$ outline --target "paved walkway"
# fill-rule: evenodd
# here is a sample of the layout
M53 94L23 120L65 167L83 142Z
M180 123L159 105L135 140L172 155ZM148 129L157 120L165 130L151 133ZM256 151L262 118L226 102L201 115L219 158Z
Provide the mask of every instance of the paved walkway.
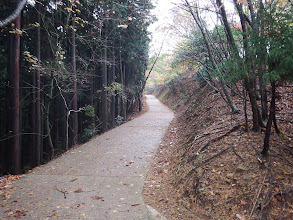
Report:
M151 161L167 128L173 117L173 113L153 96L147 96L147 102L149 106L149 111L141 116L102 135L29 174L15 182L5 195L8 199L3 200L0 194L0 219L5 219L10 216L22 216L21 219L89 219L110 220L115 219L122 220L157 219L143 202L142 192L145 178Z

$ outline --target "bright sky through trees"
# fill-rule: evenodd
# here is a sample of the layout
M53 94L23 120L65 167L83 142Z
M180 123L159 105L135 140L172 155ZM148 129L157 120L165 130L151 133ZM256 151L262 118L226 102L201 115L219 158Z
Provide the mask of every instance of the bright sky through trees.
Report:
M165 43L163 49L163 53L171 51L176 45L177 40L175 36L171 34L169 30L171 25L173 24L174 16L175 16L173 12L172 13L172 8L176 7L175 3L179 3L182 1L180 0L153 0L153 4L157 7L153 10L152 14L156 16L157 20L154 24L152 24L149 28L152 34L152 39L150 53L151 56L158 52L160 48L163 41L165 41Z
M172 27L180 25L179 19L177 11L181 9L176 8L180 4L182 4L182 0L153 0L153 4L155 5L155 9L152 10L152 14L156 16L157 20L154 24L150 25L149 30L152 34L152 39L150 51L150 57L157 53L160 49L162 42L165 42L163 48L162 53L171 53L176 46L177 42L180 41L180 37L172 31ZM232 2L223 0L225 6L228 13L228 19L234 23L237 18L234 9ZM206 20L209 24L209 27L212 27L218 22L214 13L207 12L206 16ZM202 8L208 7L210 5L210 1L203 1L205 2L198 1ZM214 8L211 9L214 10Z

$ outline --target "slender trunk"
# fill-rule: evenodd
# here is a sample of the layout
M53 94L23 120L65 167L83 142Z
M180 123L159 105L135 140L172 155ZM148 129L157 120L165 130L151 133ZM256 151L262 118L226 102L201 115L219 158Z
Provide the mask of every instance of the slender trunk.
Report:
M255 20L256 18L252 2L250 1L252 0L247 0L248 5L251 17L252 24L253 28L256 28L255 23L256 25Z
M231 108L233 114L239 113L240 112L235 105L230 95L227 87L225 82L221 77L220 81L223 91L227 100L228 104Z
M265 24L264 15L264 7L263 2L260 0L258 2L258 7L259 9L257 13L258 14L257 19L257 31L261 32L257 35L259 40L257 43L258 43L258 57L257 55L258 67L259 83L260 89L261 103L262 117L263 121L268 119L268 107L267 92L266 83L264 79L264 75L266 68L267 58L265 37L264 30L265 32L264 22Z
M112 94L111 99L111 127L113 128L115 125L115 111L116 107L115 98L116 94ZM113 46L112 57L113 61L111 62L113 62L112 67L111 82L114 83L115 81L115 53L114 48Z
M54 80L53 76L51 76L50 83L49 92L48 97L49 95L48 101L46 107L46 116L45 127L47 135L48 141L49 146L51 151L51 158L49 159L53 159L54 157L54 147L52 141L50 125L49 117L50 113L50 107L51 101L53 94L53 84Z
M117 94L115 97L115 126L116 124L116 119L119 114L119 97Z
M67 139L68 138L67 134L67 109L63 102L63 101L62 99L60 103L61 109L61 114L66 116L66 117L62 117L61 122L62 127L61 125L62 132L61 130L62 133L61 135L62 137L62 149L67 150L68 150Z
M270 147L269 143L270 139L271 129L272 124L275 113L275 102L276 92L275 94L276 88L276 83L274 80L272 83L272 96L270 108L270 112L268 121L266 127L265 137L264 140L263 151L260 153L263 154L265 157L268 153L269 147Z
M37 136L36 127L36 96L37 88L36 84L37 70L32 74L32 87L31 91L32 95L32 100L31 107L32 105L31 112L31 116L30 118L32 126L32 137L31 144L29 149L30 149L29 153L30 157L30 163L32 167L38 166L37 159L37 147L36 140Z
M262 118L263 120L267 120L268 118L268 112L267 95L267 91L265 83L263 78L263 74L261 74L259 82L260 86L261 103L262 114Z
M122 77L123 93L121 101L122 101L121 106L122 104L122 112L121 116L123 117L123 120L126 120L127 116L127 96L125 90L126 83L125 80L126 72L126 68L125 63L123 66Z
M142 110L142 104L141 97L142 99L141 95L138 95L138 100L139 112L143 111Z
M67 151L69 148L69 119L70 113L67 108L66 115L66 132L65 141L66 139L65 144L65 150Z
M253 130L256 132L260 130L259 121L258 116L259 118L259 113L258 106L256 101L256 97L254 89L253 81L249 80L247 76L245 79L245 87L248 92L248 94L251 105L253 117Z
M59 129L60 131L59 123L60 125L59 121L60 109L59 100L59 96L54 103L54 122L53 129L54 127L53 131L54 133L53 137L54 135L54 140L53 145L57 147L58 147L59 143L59 132L60 134Z
M41 134L42 133L41 128L41 93L41 82L40 69L38 68L36 72L36 82L35 91L36 89L35 96L35 134L36 132L35 139L35 144L36 154L35 152L36 157L36 161L35 161L37 166L41 164L43 159L42 154ZM41 49L41 36L40 27L37 27L37 50L38 66L40 66L40 61L41 57L40 53ZM40 14L41 5L39 2L38 7L38 22L40 25L41 21Z
M255 75L250 72L246 75L245 80L245 87L248 92L250 102L252 110L253 116L253 129L254 131L258 131L260 130L260 126L263 126L263 124L258 107L256 98L255 79ZM247 35L247 30L246 26L245 15L243 11L242 5L237 3L237 0L234 0L234 4L239 14L239 16L242 28L243 36L243 46L245 53L244 64L248 67L252 66L250 62L251 62L251 58L248 56L249 52L248 51L249 49ZM250 70L253 71L253 70L254 69Z
M273 117L273 122L276 133L279 134L280 132L280 131L277 124L276 115L276 102L277 94L276 89L277 85L276 87L276 83L274 80L274 88L275 86L274 93L275 100L274 102L275 104L273 114L274 112Z
M9 164L9 170L11 174L19 174L21 171L21 156L20 133L20 101L19 103L20 98L19 92L20 92L19 88L20 66L20 35L16 33L12 33L10 36L9 61L8 72L9 88L8 97L9 95L8 101L9 105L8 108L9 116L8 123L10 139L8 140L9 152L9 159L10 157ZM15 24L14 28L21 29L21 14L16 19L14 24Z
M197 10L195 13L187 0L185 0L186 3L190 13L200 30L204 39L205 44L207 49L209 58L215 71L216 71L221 75L222 74L219 70L217 66L216 62L213 55L212 50L206 31L201 22ZM230 95L222 78L222 76L220 76L221 80L222 88L224 89L224 93L228 101L228 104L232 111L232 113L236 113L239 112L239 111L233 102Z
M107 65L107 47L106 38L105 41L103 51L103 68L102 85L102 129L103 131L107 131L108 129L108 108L107 93L106 89L108 76Z
M237 48L235 46L235 41L233 36L232 31L228 22L228 21L225 8L224 5L221 0L216 0L217 5L220 10L220 12L224 26L226 32L226 36L227 40L230 45L231 49Z
M151 68L148 73L146 78L143 82L142 86L139 92L138 93L139 96L141 96L145 88L147 81L150 76L151 72L152 74L153 69L157 62L160 56L161 52L163 48L163 45L165 44L162 44L158 53L156 56L156 57L153 63Z
M277 124L276 117L276 113L275 115L276 111L274 111L273 120L274 126L276 133L278 133L279 135L280 131Z
M78 108L77 97L77 80L76 61L76 49L75 30L75 18L73 18L72 40L72 41L72 61L73 77L74 81L73 82L73 96L72 107L74 111L72 114L73 121L72 124L72 131L73 139L72 137L73 143L72 141L73 146L78 144L78 113L76 112Z
M247 107L247 97L246 93L245 86L244 87L245 82L243 82L243 105L244 109L245 123L245 130L247 133L248 129L248 122Z
M120 41L120 49L119 58L120 74L120 81L122 85L122 94L120 98L120 114L123 118L123 120L126 120L126 105L125 107L126 98L124 97L125 95L125 65L122 61L121 52L121 38Z

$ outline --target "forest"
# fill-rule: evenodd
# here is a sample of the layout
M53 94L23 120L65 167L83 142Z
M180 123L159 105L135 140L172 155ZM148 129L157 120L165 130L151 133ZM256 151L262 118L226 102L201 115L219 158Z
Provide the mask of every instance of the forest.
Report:
M165 7L172 3L172 9L160 13L169 16L163 26L159 26L151 33L150 28L158 19L153 12L162 1L144 0L3 0L0 5L0 192L7 209L5 215L14 217L32 215L34 206L25 209L15 202L29 198L37 205L39 199L49 206L54 201L52 218L57 216L56 209L72 199L74 206L86 208L95 203L97 209L108 202L109 208L105 211L115 215L132 214L144 209L145 203L155 208L169 219L293 219L293 133L293 85L293 2L289 0L175 0L165 1ZM26 175L34 172L46 173L38 183L39 197L34 197L28 178L8 186L23 174L33 179L37 175ZM116 135L128 133L127 122L134 111L139 113L142 109L147 122L133 120L132 132L126 141ZM64 169L65 163L70 174L64 179L61 174L52 184L46 180ZM137 179L141 181L135 195L144 196L144 201L125 201L132 197ZM148 113L144 97L146 93L153 94L170 109L162 106L154 96L147 97L153 103ZM156 141L163 127L167 131L156 148L151 148L148 144ZM27 186L27 196L14 201L13 195L21 195L22 184ZM152 51L155 33L160 35L159 50ZM127 193L124 197L114 196L122 187ZM162 122L168 113L169 122L159 127L156 123ZM41 189L47 183L52 197ZM122 124L120 132L105 136ZM87 179L91 174L96 182L91 185ZM76 159L60 161L65 158L83 158L82 162ZM114 181L113 175L125 180ZM65 210L65 215L75 214ZM113 200L119 205L113 207ZM81 199L89 199L81 204ZM82 177L84 171L89 175ZM47 166L39 166L50 162Z
M113 1L104 0L100 1L84 0L57 1L53 0L27 1L22 0L18 1L5 0L0 3L1 24L0 42L1 40L0 80L0 173L19 174L52 159L73 147L90 139L97 134L104 132L124 122L133 110L140 107L141 97L145 79L144 73L147 68L149 37L148 27L154 19L149 13L153 6L149 0L137 1L133 0ZM12 22L7 21L12 17Z

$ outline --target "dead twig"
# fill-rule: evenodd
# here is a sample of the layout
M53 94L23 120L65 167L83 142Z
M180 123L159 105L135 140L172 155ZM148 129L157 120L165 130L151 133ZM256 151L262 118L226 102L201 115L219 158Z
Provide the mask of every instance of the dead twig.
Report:
M220 140L226 136L239 129L242 125L243 124L241 124L234 126L234 127L224 134L209 141L198 150L196 154L198 155L199 154L210 145L215 142Z
M264 204L262 207L263 210L267 205L268 207L268 205L272 200L275 196L279 195L284 196L285 195L293 192L293 189L290 190L286 192L279 192L272 194L272 195L269 200L265 203L264 201L263 205Z
M235 149L235 146L232 146L232 149L235 155L243 162L245 162L243 158L239 155Z
M201 134L199 134L195 136L193 141L192 144L191 148L193 148L195 144L195 142L202 138L207 136L210 135L216 134L222 132L222 130L220 130L227 127L223 127L221 128L219 128L215 130L212 130L212 132L205 132ZM198 142L197 145L198 145L202 142L205 140Z
M281 217L283 213L284 212L286 207L286 203L284 201L282 210L279 215L279 220L281 220Z
M251 219L252 216L257 202L263 187L264 183L266 179L267 174L266 174L262 182L257 194L254 202L253 207L250 213L249 219Z
M187 173L187 177L189 177L194 173L196 169L212 160L217 157L221 155L231 148L232 146L226 148L225 149L218 153L208 158L207 159L200 162L196 164L195 164L194 168L191 169L193 170L189 171L188 175Z
M267 202L270 197L270 195L273 189L273 183L272 185L273 181L271 177L270 179L269 183L270 181L269 189L261 206L261 208L258 218L260 220L262 219L263 212L264 208L268 205L269 202Z
M62 193L64 195L64 199L66 199L66 194L68 194L68 192L67 191L59 190L56 185L55 187L57 191Z

